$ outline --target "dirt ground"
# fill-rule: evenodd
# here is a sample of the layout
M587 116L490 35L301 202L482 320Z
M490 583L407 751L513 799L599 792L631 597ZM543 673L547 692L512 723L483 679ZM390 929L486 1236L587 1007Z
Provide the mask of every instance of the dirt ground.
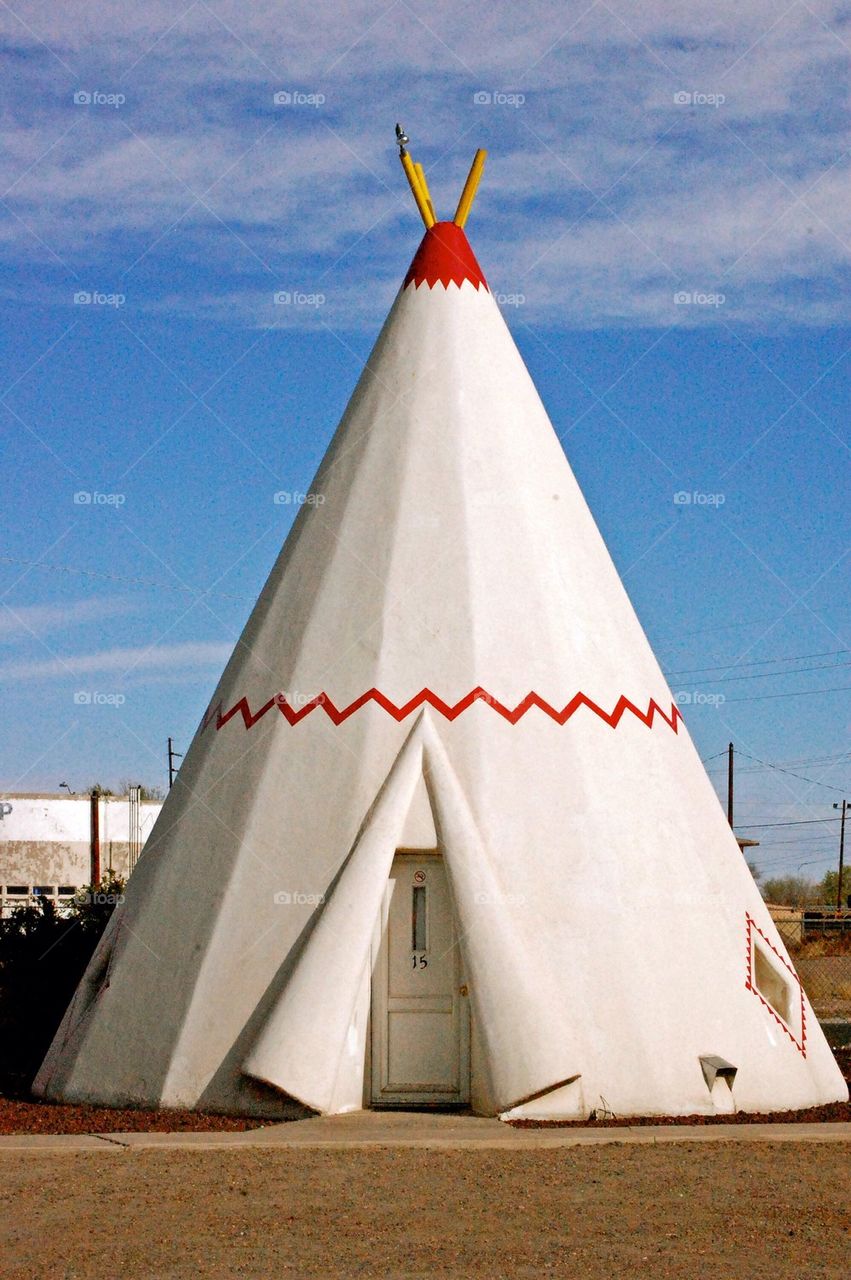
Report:
M799 1276L846 1277L849 1273L851 1144L762 1143L592 1147L527 1152L402 1149L351 1150L131 1151L68 1155L0 1155L0 1270L5 1280L112 1280L121 1277L376 1277L404 1280L559 1276L667 1280L782 1280Z

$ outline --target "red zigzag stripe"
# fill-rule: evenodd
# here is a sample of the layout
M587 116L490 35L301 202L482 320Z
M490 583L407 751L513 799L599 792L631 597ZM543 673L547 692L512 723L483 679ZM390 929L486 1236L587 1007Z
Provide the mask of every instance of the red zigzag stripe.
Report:
M516 724L532 707L536 707L560 725L565 724L583 705L612 728L616 728L627 711L651 729L657 715L676 733L682 717L676 705L672 703L669 715L651 698L646 713L624 696L620 697L610 714L580 691L561 709L555 708L532 691L514 708L507 707L481 687L477 687L454 705L447 704L428 688L423 689L409 701L399 706L373 687L344 708L338 708L326 693L322 692L298 709L291 706L283 694L277 695L253 713L245 696L224 713L220 703L208 711L202 722L202 730L213 722L217 731L237 716L242 716L245 729L249 729L276 706L290 725L296 725L320 706L336 726L342 723L369 702L374 702L395 719L400 722L423 705L428 705L451 722L477 701L484 701L511 724Z

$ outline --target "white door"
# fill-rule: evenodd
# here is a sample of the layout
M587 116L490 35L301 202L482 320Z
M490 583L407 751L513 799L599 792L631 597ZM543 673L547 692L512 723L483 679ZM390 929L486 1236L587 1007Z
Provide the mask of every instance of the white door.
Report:
M372 1101L374 1105L458 1105L469 1101L469 1010L462 976L449 887L441 858L433 854L396 854L383 904L377 960L373 970L372 1009Z

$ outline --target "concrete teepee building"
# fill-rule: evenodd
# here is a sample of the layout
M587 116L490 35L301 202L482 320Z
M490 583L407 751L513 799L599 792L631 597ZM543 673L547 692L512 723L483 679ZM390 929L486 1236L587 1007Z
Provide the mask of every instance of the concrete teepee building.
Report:
M215 1109L274 1116L381 1106L468 1105L482 1114L582 1117L601 1107L624 1116L792 1109L846 1098L846 1087L746 865L647 641L463 229L484 158L479 152L453 222L436 222L422 171L408 156L401 136L402 159L427 230L311 490L324 501L304 505L238 642L146 848L36 1079L37 1093L62 1100Z

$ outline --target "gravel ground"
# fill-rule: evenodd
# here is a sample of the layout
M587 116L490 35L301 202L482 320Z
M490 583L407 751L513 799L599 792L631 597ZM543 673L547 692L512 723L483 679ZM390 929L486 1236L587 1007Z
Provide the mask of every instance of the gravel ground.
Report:
M830 1279L848 1276L850 1144L750 1144L618 1146L534 1152L443 1152L407 1149L360 1151L287 1150L190 1152L128 1151L104 1154L0 1156L0 1269L5 1280L110 1280L114 1278L355 1277L414 1280L554 1276L641 1280L800 1280L801 1275Z

